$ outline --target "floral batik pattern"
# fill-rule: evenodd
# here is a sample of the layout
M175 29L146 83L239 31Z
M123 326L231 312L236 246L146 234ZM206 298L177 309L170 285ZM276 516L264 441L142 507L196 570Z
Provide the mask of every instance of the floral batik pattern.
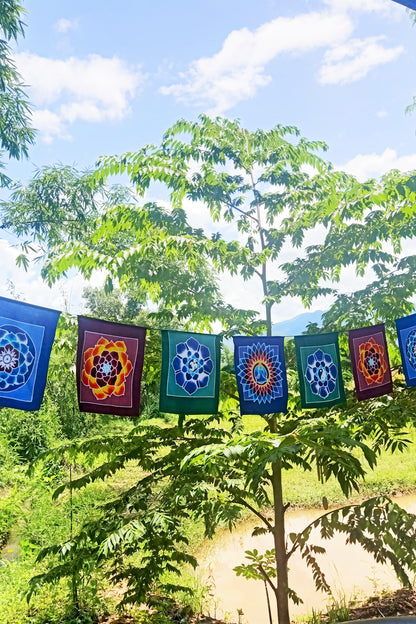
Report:
M254 414L263 415L275 413L283 413L287 411L288 392L284 354L284 338L277 336L258 337L236 336L232 338L234 343L234 360L241 415Z
M326 353L322 349L318 349L307 357L307 367L304 374L307 381L313 394L325 400L336 388L336 382L338 374L337 368L330 354Z
M332 332L323 334L295 336L295 346L302 408L306 409L327 407L345 403L345 394L339 350L338 332Z
M0 327L0 390L4 392L11 392L23 386L28 380L33 370L36 354L34 344L27 332L13 325L4 325Z
M261 404L269 403L273 400L282 396L283 390L283 378L281 366L278 356L278 347L258 342L257 344L240 347L240 351L238 369L238 375L243 391L244 400L251 401Z
M411 367L416 371L416 329L412 329L409 333L406 340L405 346L405 350L408 361Z
M387 363L384 357L384 347L376 342L374 338L370 336L369 340L359 345L359 355L358 368L362 373L368 385L375 383L380 384L383 382L384 376L387 370Z
M172 361L172 367L174 371L176 384L185 390L188 395L192 395L198 390L207 386L209 381L209 377L213 369L213 363L210 351L208 347L199 343L196 339L191 337L185 342L181 342L176 345L176 354Z
M218 412L220 368L220 336L214 335L168 330L162 330L162 362L159 407L161 412L183 415L200 414L212 414Z
M57 311L6 298L0 296L0 407L4 407L29 411L35 411L40 408L44 394L51 350L59 315Z
M83 384L91 389L96 399L103 400L111 396L122 396L125 392L125 381L132 369L132 363L129 361L125 342L121 341L114 342L101 336L94 348L87 349L84 354L84 365L81 378Z
M393 391L392 378L389 361L384 324L381 323L373 326L356 329L349 331L349 345L352 370L354 378L356 394L359 401L381 396Z

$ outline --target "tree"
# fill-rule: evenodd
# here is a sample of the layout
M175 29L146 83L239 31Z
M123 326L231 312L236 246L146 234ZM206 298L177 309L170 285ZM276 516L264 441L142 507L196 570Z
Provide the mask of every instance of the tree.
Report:
M400 258L402 240L415 235L416 175L392 172L380 180L360 184L351 176L335 171L318 153L327 149L324 143L305 140L294 127L277 126L271 130L250 132L234 121L203 116L196 123L179 121L166 133L160 146L147 146L138 152L101 160L94 179L101 188L109 175L128 173L139 198L128 205L113 205L103 209L85 233L69 241L62 240L48 249L43 274L52 281L74 265L88 278L93 268L100 268L122 288L138 281L154 301L173 311L181 323L207 327L214 318L222 321L227 331L257 335L263 326L270 336L272 307L286 296L300 297L306 306L319 294L332 294L336 300L319 331L328 327L343 329L383 318L392 331L394 316L411 311L416 257ZM72 561L81 564L86 555L110 560L114 580L130 579L126 600L142 600L147 580L187 558L177 552L184 535L168 529L188 514L203 514L208 537L219 522L235 523L242 508L248 509L263 522L258 531L269 531L273 536L276 579L256 566L275 596L280 624L289 624L289 598L300 599L288 583L288 560L297 549L312 569L318 589L329 589L315 556L321 551L308 540L312 526L286 540L284 516L290 503L283 492L284 471L297 465L306 470L315 469L323 482L333 474L345 495L356 489L368 468L373 468L382 447L399 450L408 443L401 431L413 402L409 392L397 383L393 402L387 398L358 404L350 390L345 408L300 412L294 372L288 374L291 394L288 413L265 417L265 430L246 436L234 416L231 430L217 426L215 418L188 420L185 427L149 428L138 426L124 442L94 441L68 447L65 452L107 450L111 458L99 468L70 485L78 488L112 473L134 457L146 474L135 486L111 503L114 514L106 507L98 530L95 521L68 545L57 546L44 553L64 554L71 550ZM316 523L324 537L343 531L350 541L360 540L380 561L391 561L403 582L408 582L405 566L414 567L414 519L387 500L374 499L345 510L325 513ZM256 321L253 311L237 311L224 304L212 271L258 278L263 288L265 315ZM222 217L238 227L238 240L226 241L219 232L210 237L187 224L184 201L199 202L208 208L214 221ZM336 291L343 267L353 265L358 275L371 269L376 279L367 288L347 296ZM163 183L170 192L171 209L139 200L154 183ZM144 526L147 509L165 518L163 534L157 533L161 555L151 533ZM134 567L122 567L122 554L130 555L141 543L142 561ZM306 234L320 227L322 242L301 250ZM282 264L284 244L300 250L297 259ZM280 263L280 280L270 280L270 265ZM9 220L20 207L18 199L5 207ZM275 513L271 522L262 511L271 504ZM33 585L58 574L57 570L34 580ZM229 375L227 394L236 394ZM160 446L167 450L158 462ZM340 346L346 360L345 343Z
M28 148L34 142L35 132L30 126L30 106L20 78L11 55L10 41L17 41L18 37L24 35L24 24L21 19L23 10L16 0L0 0L0 7L0 136L0 149L12 158L19 159L28 155ZM0 171L0 186L9 186L11 182L10 178L2 171ZM0 169L4 169L4 163L0 160Z

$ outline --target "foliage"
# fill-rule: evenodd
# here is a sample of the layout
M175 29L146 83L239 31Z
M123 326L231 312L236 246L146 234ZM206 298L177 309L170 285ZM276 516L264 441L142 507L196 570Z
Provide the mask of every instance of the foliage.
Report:
M121 201L105 199L82 227L54 229L46 218L49 208L40 217L41 238L30 219L24 232L44 248L43 274L51 283L74 266L88 279L96 268L106 273L106 291L116 287L133 294L136 288L161 309L157 323L171 322L198 329L209 328L214 320L221 321L225 333L271 333L271 310L287 296L298 297L308 306L319 295L332 294L334 302L317 331L346 328L386 319L390 338L393 334L393 318L413 311L415 255L403 256L404 242L415 235L416 175L391 172L381 179L360 184L354 177L335 171L321 156L327 145L305 139L294 126L277 126L269 130L248 131L236 121L202 116L195 122L178 121L165 135L159 146L146 146L137 152L102 159L88 182L91 187L90 203L105 190L108 177L127 174L137 191ZM398 376L393 396L358 404L351 390L351 374L346 374L348 402L341 409L299 411L293 344L287 345L290 395L288 414L264 418L264 429L245 434L231 411L232 426L221 428L214 418L186 420L186 426L138 426L126 435L70 443L60 451L75 459L78 452L109 452L109 459L72 483L74 489L113 474L133 458L144 472L135 485L104 506L99 515L83 525L74 539L45 548L39 558L52 557L51 569L31 579L31 592L44 583L80 575L99 564L112 582L128 582L124 602L145 600L156 584L163 589L164 571L179 572L181 562L195 563L187 551L182 521L194 515L203 516L207 536L212 536L219 522L232 527L244 508L253 512L273 538L276 578L274 588L280 624L289 623L287 562L295 545L312 571L318 588L327 589L315 556L319 551L300 536L288 547L285 538L285 516L289 503L283 496L284 473L296 467L308 472L315 470L322 483L334 477L346 497L358 489L367 469L373 469L382 450L402 451L409 442L402 430L413 411L413 398ZM390 559L403 582L407 582L402 563L407 561L400 542L406 542L407 517L385 501L352 508L344 516L346 522L324 513L321 524L329 534L336 529L367 545L379 518L383 518L379 541L373 539L375 557ZM224 302L216 277L221 273L259 279L263 291L264 317L251 310L236 310ZM208 210L214 222L221 219L234 224L238 232L235 240L227 240L218 232L210 235L188 224L186 210L189 202ZM2 207L9 226L18 231L13 215L31 214L36 206L22 201L36 187L55 188L46 170ZM349 295L336 290L344 268L352 266L358 276L373 274L372 284ZM231 357L226 358L223 390L228 409L236 394ZM169 193L171 206L145 199L161 182ZM321 241L303 249L308 234ZM274 510L271 522L262 512L267 506ZM341 342L341 358L347 359L345 338ZM277 265L279 278L271 274L271 264ZM369 524L363 527L363 515L368 514Z
M16 0L0 0L0 144L1 156L5 153L12 158L19 159L28 155L28 149L34 140L35 132L30 126L30 120L31 112L25 91L11 55L11 42L17 41L18 37L24 35L24 24L21 18L24 11ZM4 163L0 160L0 186L10 186L11 180L4 172Z

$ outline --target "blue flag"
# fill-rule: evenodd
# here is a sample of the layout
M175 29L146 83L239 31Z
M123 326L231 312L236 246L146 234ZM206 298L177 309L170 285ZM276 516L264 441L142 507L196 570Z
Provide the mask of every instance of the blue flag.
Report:
M60 312L0 297L0 406L30 411L38 410L41 404L46 383L50 354Z
M399 345L403 367L403 372L405 376L407 386L416 386L416 314L415 314L396 320L396 325Z
M416 12L416 0L392 0L412 10L415 10Z
M256 337L234 337L234 359L240 403L240 414L266 414L286 412L288 396L286 372L284 354L284 337L273 337L260 336Z

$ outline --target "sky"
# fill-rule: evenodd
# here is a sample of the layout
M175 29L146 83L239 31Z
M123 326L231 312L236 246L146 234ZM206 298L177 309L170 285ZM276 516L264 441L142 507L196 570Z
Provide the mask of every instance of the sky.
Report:
M416 30L406 9L391 0L244 0L152 0L120 0L116 3L105 0L24 0L26 35L14 48L14 57L33 107L33 123L39 133L27 161L8 162L7 174L15 180L28 181L38 168L62 162L83 169L92 167L99 156L137 150L147 143L159 143L164 131L179 118L195 119L202 113L238 118L248 129L270 128L277 124L296 125L309 140L324 140L329 146L328 158L337 167L362 178L378 176L392 168L405 170L416 169L416 116L404 113L416 93ZM80 295L85 282L75 273L50 290L42 281L36 266L27 273L15 266L17 239L6 232L0 242L3 269L0 273L0 295L21 297L29 302L78 313L82 306ZM258 286L224 276L221 289L231 303L245 307L249 292L251 301L261 300ZM274 308L273 321L282 321L303 311L300 301L286 302ZM192 224L209 227L209 216L195 209L189 211ZM345 292L358 285L353 273L344 273L341 287ZM312 309L324 309L329 301L317 300ZM102 276L97 275L93 285L101 285Z

